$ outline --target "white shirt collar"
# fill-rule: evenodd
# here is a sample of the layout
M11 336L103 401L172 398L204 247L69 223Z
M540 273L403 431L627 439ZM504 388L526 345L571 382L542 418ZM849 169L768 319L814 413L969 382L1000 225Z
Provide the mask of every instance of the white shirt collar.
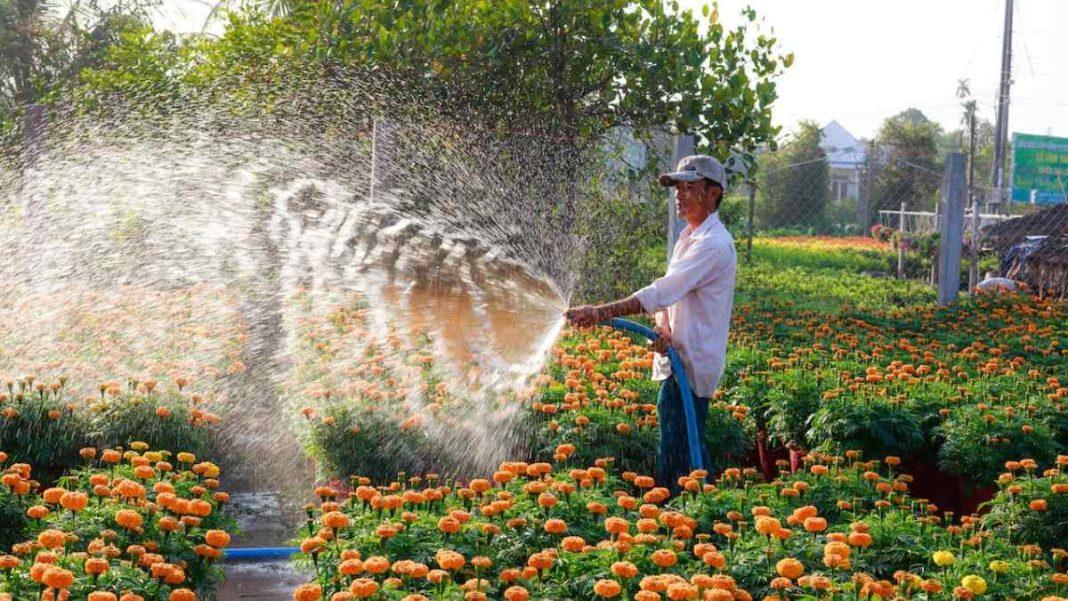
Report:
M706 232L720 222L718 215L718 211L714 211L696 228L694 229L689 225L681 232L680 237L687 237Z

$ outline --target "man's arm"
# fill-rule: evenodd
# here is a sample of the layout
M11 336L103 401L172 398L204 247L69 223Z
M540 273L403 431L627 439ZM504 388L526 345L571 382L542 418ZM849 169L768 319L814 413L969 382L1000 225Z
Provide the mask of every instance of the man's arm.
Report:
M588 326L598 324L613 318L642 312L642 306L636 295L612 302L594 306L584 305L568 309L564 316L576 326Z

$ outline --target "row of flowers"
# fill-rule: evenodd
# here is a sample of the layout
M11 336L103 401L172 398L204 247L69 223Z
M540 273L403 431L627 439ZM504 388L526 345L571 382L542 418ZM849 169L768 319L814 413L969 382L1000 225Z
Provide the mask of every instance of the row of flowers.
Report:
M0 552L0 599L7 601L30 599L57 601L84 599L92 601L142 601L147 600L192 601L209 595L222 577L215 562L229 543L234 524L222 511L230 496L220 490L219 467L188 452L152 451L146 442L133 442L128 449L85 447L79 451L84 464L59 478L52 487L42 488L29 464L12 461L6 453L0 452L0 509L19 518L4 522L12 543Z
M950 310L924 307L883 313L847 310L837 314L783 311L743 306L736 312L730 361L710 412L710 446L718 462L737 460L755 446L767 460L761 467L770 476L774 446L801 452L812 448L837 453L856 448L870 456L893 455L904 457L910 464L926 460L976 486L989 485L1004 462L1023 455L1047 462L1068 445L1068 422L1065 418L1068 389L1062 371L1068 343L1058 325L1068 318L1065 304L1016 295L1003 297L983 297ZM564 443L600 442L586 447L593 453L617 451L622 463L637 462L636 469L651 471L647 450L656 433L655 385L644 381L652 355L647 347L618 332L600 328L569 333L555 350L553 363L541 382L544 393L533 400L531 408L544 422L543 449Z
M92 395L79 396L73 383L62 375L54 381L42 381L31 375L0 382L0 449L6 449L13 461L34 464L50 479L57 477L63 470L80 465L79 450L86 445L109 446L126 445L135 440L143 441L157 448L182 448L199 455L207 451L209 432L221 419L211 410L216 406L215 395L193 392L189 377L178 375L160 382L154 379L100 382Z
M1019 511L1046 517L1052 505L1068 508L1068 455L1043 470L1031 461L1013 462L1000 479L1004 494L990 515L944 516L935 505L909 494L910 476L895 471L896 458L874 461L811 454L805 458L806 469L765 482L757 470L730 468L714 479L702 471L680 479L684 492L672 498L648 476L619 471L609 458L585 468L572 463L574 448L564 447L556 464L507 462L489 478L460 482L414 477L377 487L357 478L352 488L318 487L319 502L308 506L308 523L301 544L302 558L317 577L294 592L295 601L373 599L594 599L598 598L746 600L825 599L1062 599L1068 592L1068 551L1021 541Z

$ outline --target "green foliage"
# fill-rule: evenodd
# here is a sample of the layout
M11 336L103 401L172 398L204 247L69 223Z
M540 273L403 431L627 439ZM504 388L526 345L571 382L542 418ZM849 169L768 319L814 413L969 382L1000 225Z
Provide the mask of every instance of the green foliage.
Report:
M752 438L746 430L744 424L732 416L729 410L720 403L714 403L709 409L708 419L706 425L704 442L711 459L711 465L705 467L712 473L719 473L729 467L743 463L749 450L752 446Z
M19 129L24 107L28 104L53 102L77 84L77 75L82 69L100 65L107 49L128 31L139 27L148 20L147 7L152 0L120 0L113 2L95 0L61 3L42 0L0 0L0 75L0 139L15 134Z
M88 444L87 425L83 415L68 408L64 400L50 393L31 392L21 400L22 393L18 393L15 398L2 405L4 413L0 418L0 449L8 454L12 463L28 463L54 477L63 470L79 465L78 450Z
M423 428L405 428L400 418L388 411L340 403L332 403L324 409L323 419L312 423L308 434L307 453L321 461L321 469L324 474L343 478L356 475L371 477L379 481L396 478L399 473L419 474L434 470L446 458L439 439L430 436Z
M1039 477L1030 470L1030 474L1014 473L1012 479L1000 481L1002 485L996 496L986 504L990 522L1006 531L1012 541L1018 544L1028 544L1039 545L1046 549L1061 546L1068 538L1068 494L1053 492L1056 485L1065 488L1065 484L1049 477ZM1018 486L1019 490L1010 491L1011 486Z
M822 134L817 124L808 121L802 122L796 136L779 152L761 156L761 168L759 172L756 212L759 227L763 229L801 227L825 228L827 224L826 208L829 196L829 167L824 150L820 146Z
M0 552L6 552L11 545L22 540L22 533L28 520L25 508L17 496L6 487L0 487Z
M778 376L776 383L778 385L767 394L767 420L771 437L783 445L795 449L805 449L811 446L807 439L808 422L820 405L822 387L817 375L805 370L791 370Z
M61 390L57 393L36 391L26 396L20 394L0 406L0 450L9 454L13 462L29 463L42 473L41 478L48 482L64 470L81 465L79 450L85 446L126 447L133 441L145 442L156 448L173 448L201 455L208 449L208 432L202 422L193 423L190 402L177 393L154 392L144 397L138 393L124 392L114 397L103 398L91 405L83 407L66 399ZM157 408L166 409L167 418L157 414Z
M103 446L119 446L128 447L131 442L140 441L148 444L153 448L174 449L178 452L190 452L197 456L205 455L209 448L209 432L203 425L194 425L192 418L192 409L187 399L175 392L153 392L145 396L131 395L98 404L93 411L88 427L89 438L95 444Z
M939 466L946 471L963 476L976 486L994 481L1002 470L1005 462L1029 458L1041 463L1049 463L1055 458L1058 449L1053 433L1048 425L1024 413L1007 414L1002 411L995 412L976 406L967 406L956 409L942 425L939 432L944 441L939 452Z
M824 401L812 417L808 437L812 443L829 452L842 453L848 450L859 450L866 458L880 458L890 455L904 457L929 454L917 415L901 404L882 398L874 399L836 398Z
M871 215L877 215L878 210L898 210L903 201L908 210L933 210L941 178L942 167L938 149L939 126L915 109L910 109L886 120L877 135L878 146L886 149L885 155L874 155L869 157L870 167L876 171L872 192Z
M625 297L663 275L666 252L666 203L645 202L633 195L622 194L615 198L604 198L584 204L576 231L586 241L586 248L578 259L577 271L583 275L577 282L573 298L578 302Z

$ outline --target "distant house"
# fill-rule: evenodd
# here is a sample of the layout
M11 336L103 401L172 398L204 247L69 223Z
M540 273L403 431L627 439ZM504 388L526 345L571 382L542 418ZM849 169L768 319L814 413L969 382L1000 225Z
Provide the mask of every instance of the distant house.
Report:
M830 192L832 201L840 202L847 199L855 201L859 198L860 177L866 160L866 145L856 138L836 121L832 121L821 129L822 137L821 146L827 155L830 171Z

